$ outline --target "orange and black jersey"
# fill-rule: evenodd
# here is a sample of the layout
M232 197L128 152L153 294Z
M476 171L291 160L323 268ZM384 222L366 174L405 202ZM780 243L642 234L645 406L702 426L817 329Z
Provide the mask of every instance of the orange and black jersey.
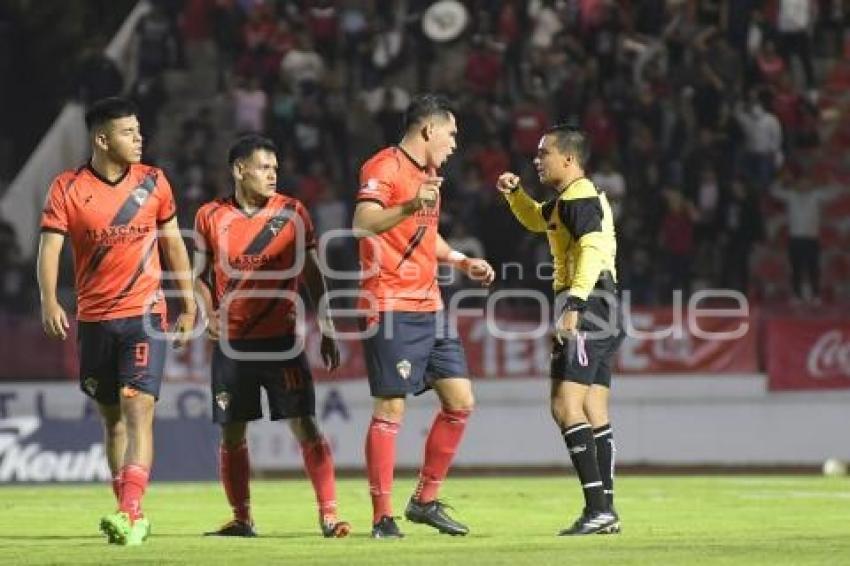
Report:
M378 311L433 312L443 308L440 292L436 279L438 263L436 256L440 203L440 198L434 207L422 209L383 233L359 241L360 260L362 272L360 308L373 308ZM429 177L428 172L400 147L388 147L378 152L363 165L360 172L360 187L357 197L357 202L374 202L386 208L396 206L415 197L421 184Z
M97 321L138 316L147 311L165 314L165 304L161 290L162 271L157 243L157 226L175 217L176 209L171 187L162 171L156 167L140 164L129 165L123 176L114 183L103 178L89 165L66 171L57 176L50 187L41 219L41 230L60 233L70 238L73 251L78 302L78 319L85 321Z
M203 276L212 291L214 308L219 310L222 322L227 321L228 339L246 339L276 337L293 333L295 324L294 297L298 290L307 250L316 246L313 223L305 207L296 199L279 194L272 195L261 209L250 215L245 213L233 196L212 201L201 207L196 215L195 228L198 238L198 250L207 255L207 264Z

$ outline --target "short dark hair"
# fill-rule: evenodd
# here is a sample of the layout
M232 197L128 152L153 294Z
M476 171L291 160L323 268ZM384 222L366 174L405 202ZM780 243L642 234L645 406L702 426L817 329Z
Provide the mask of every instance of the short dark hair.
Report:
M128 99L120 97L108 97L96 101L90 105L85 114L85 123L88 130L92 131L109 121L130 116L134 116L138 115L138 109L135 103Z
M423 120L432 116L439 116L447 120L453 113L452 105L447 97L438 94L426 93L414 97L407 108L404 119L404 128L406 132L411 128L419 123Z
M555 145L561 153L571 154L577 157L579 162L579 166L583 168L585 167L590 157L590 150L587 136L581 128L570 124L558 124L548 129L545 135L549 135L555 137Z
M237 160L249 158L256 150L265 150L273 153L277 153L277 147L273 141L266 137L255 134L248 134L240 137L233 143L228 152L228 165L232 167Z

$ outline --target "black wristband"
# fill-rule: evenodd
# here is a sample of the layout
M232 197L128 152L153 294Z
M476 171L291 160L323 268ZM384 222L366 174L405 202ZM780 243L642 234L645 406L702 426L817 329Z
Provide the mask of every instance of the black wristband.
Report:
M567 298L564 304L563 311L575 311L580 313L586 310L587 306L587 301L575 296L571 295L567 297Z

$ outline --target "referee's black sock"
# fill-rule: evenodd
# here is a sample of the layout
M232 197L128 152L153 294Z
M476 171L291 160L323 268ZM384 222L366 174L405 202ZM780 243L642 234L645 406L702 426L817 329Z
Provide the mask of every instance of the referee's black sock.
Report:
M592 512L604 511L607 509L603 485L598 466L595 445L591 425L587 423L579 423L562 430L562 434L572 461L580 480L583 490L586 506Z
M612 428L610 423L597 428L593 429L598 467L601 477L608 506L613 506L614 496L614 478L615 456L616 451Z

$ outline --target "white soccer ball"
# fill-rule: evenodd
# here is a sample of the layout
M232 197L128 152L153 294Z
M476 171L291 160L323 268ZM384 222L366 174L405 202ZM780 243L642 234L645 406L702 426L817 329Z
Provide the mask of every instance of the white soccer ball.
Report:
M830 458L825 461L822 468L823 474L830 477L839 477L847 474L847 466L845 462L835 458Z

